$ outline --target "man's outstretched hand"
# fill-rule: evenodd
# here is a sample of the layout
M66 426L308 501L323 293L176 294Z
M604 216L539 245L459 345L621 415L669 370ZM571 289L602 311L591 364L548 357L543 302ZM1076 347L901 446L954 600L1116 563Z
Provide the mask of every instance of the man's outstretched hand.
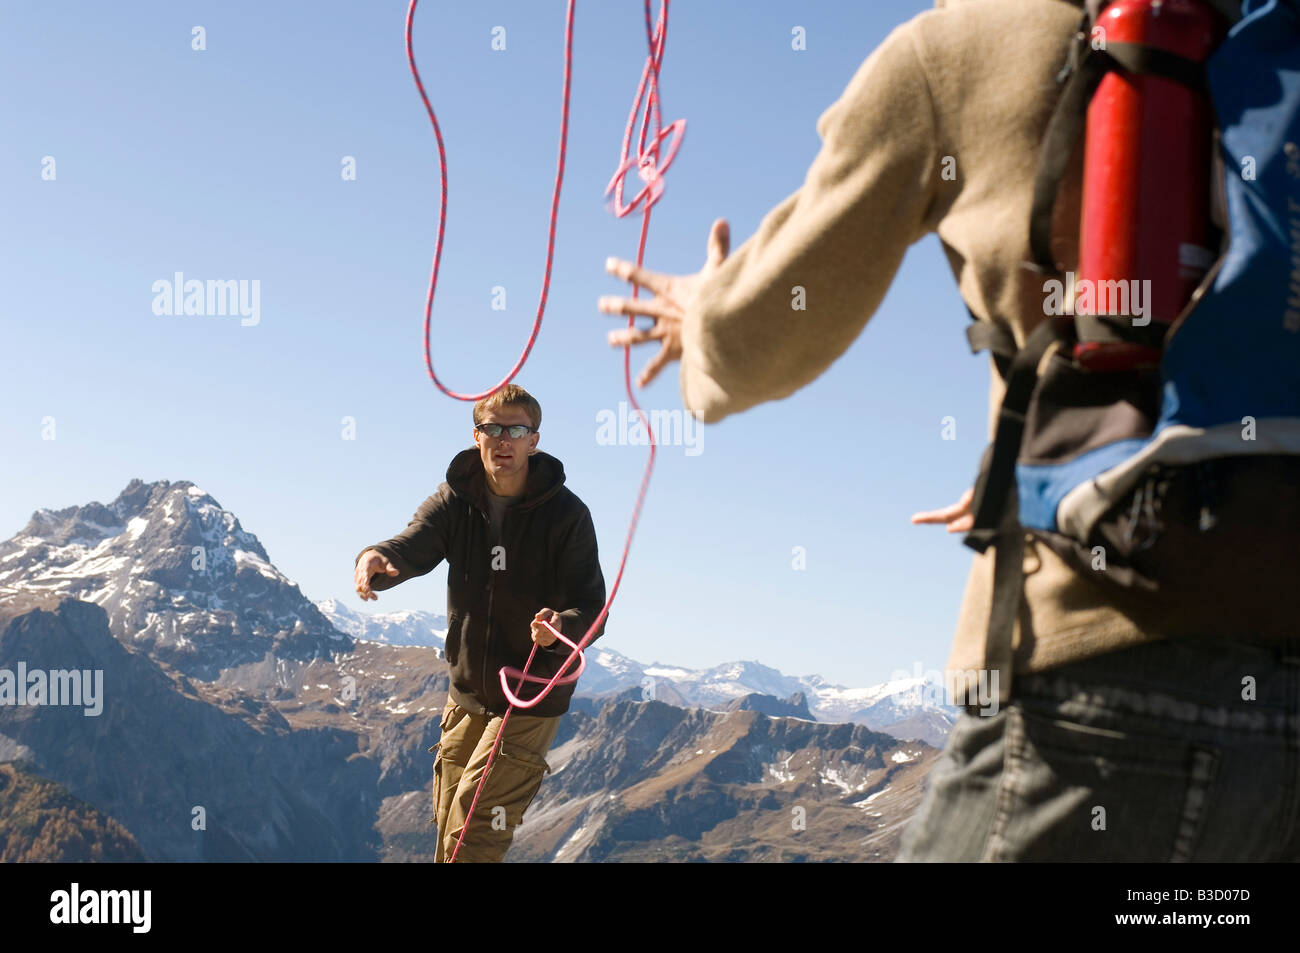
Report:
M354 573L355 589L362 600L377 600L377 595L370 587L370 580L373 575L379 573L395 576L399 574L399 570L385 557L374 549L365 551L357 562Z
M619 347L661 340L661 348L643 369L637 379L638 387L646 387L670 361L679 360L682 352L681 337L681 323L685 313L693 304L699 288L706 278L720 267L729 253L730 242L729 225L725 219L718 219L712 225L708 239L705 265L701 271L693 275L676 276L652 272L623 259L609 258L606 262L606 271L641 288L655 293L653 298L639 297L602 296L598 301L598 309L606 314L644 315L655 319L650 328L627 328L609 332L610 346Z

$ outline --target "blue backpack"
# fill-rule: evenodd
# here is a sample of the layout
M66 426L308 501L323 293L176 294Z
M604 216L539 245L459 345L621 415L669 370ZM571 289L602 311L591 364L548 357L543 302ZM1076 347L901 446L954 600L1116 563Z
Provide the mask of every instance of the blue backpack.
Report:
M1144 47L1095 52L1086 41L1101 4L1090 0L1057 109L1043 141L1030 241L1041 272L1059 274L1048 247L1052 201L1091 92L1106 70L1152 72L1208 87L1219 133L1227 222L1219 257L1176 322L1164 333L1159 367L1103 373L1084 370L1071 357L1078 330L1072 315L1048 317L1018 349L1003 326L982 322L968 328L972 350L990 349L1007 386L993 439L983 460L973 499L974 526L964 543L981 552L994 548L994 590L988 630L987 666L998 671L1003 701L1010 697L1013 626L1022 613L1025 536L1040 540L1098 585L1097 601L1157 608L1178 633L1250 640L1300 635L1300 256L1300 0L1245 1L1233 26L1204 67L1182 60L1177 76L1143 55ZM1225 599L1235 614L1231 631L1222 631ZM1197 632L1198 620L1214 618L1218 628Z

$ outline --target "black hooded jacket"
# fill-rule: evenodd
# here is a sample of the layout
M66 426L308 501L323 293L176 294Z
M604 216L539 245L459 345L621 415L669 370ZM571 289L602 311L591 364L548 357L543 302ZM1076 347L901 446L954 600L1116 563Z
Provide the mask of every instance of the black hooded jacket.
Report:
M371 576L371 589L381 591L433 570L444 558L448 563L448 628L445 654L451 669L451 701L476 713L504 714L508 705L497 674L503 665L522 669L533 647L529 627L538 609L551 608L560 612L562 634L578 643L602 610L606 596L593 522L587 506L566 486L564 468L558 459L539 450L529 457L524 496L506 510L501 529L501 551L492 551L486 477L477 446L460 452L449 465L446 481L420 505L405 531L390 539L364 548L379 551L400 571L396 577L381 573ZM548 649L539 648L529 673L548 678L557 672L571 650L558 640ZM542 704L519 712L540 717L565 714L576 684L557 685ZM532 698L539 686L528 682L521 691L511 682L511 688L520 698ZM604 619L594 636L604 634Z

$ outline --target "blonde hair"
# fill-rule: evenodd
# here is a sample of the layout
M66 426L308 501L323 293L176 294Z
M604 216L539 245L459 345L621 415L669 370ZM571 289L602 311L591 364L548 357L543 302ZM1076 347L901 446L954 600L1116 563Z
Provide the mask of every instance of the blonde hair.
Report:
M542 416L541 407L537 400L521 387L511 383L475 403L473 410L473 417L475 425L482 423L482 419L487 411L500 409L506 406L515 406L522 407L528 415L534 430L539 430Z

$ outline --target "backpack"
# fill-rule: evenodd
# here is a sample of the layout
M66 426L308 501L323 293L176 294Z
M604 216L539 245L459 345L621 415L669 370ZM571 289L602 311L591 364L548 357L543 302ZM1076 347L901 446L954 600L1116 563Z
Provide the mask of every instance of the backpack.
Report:
M972 351L989 350L1007 387L992 440L983 457L972 503L973 527L963 542L981 553L994 548L994 582L985 666L998 672L1001 701L1011 697L1013 627L1022 608L1024 543L1036 538L1097 584L1099 600L1155 608L1181 634L1248 639L1300 634L1295 592L1300 582L1300 0L1248 1L1227 13L1232 27L1205 65L1148 55L1150 48L1093 50L1087 37L1103 3L1089 0L1040 155L1029 234L1038 271L1059 275L1048 244L1053 200L1092 93L1107 70L1153 73L1208 88L1216 125L1227 219L1216 260L1173 325L1162 326L1156 365L1101 373L1085 369L1072 357L1079 330L1073 314L1050 315L1018 349L1004 325L980 321L967 328ZM1196 632L1199 620L1217 618L1219 628ZM1225 606L1234 624L1223 632Z

